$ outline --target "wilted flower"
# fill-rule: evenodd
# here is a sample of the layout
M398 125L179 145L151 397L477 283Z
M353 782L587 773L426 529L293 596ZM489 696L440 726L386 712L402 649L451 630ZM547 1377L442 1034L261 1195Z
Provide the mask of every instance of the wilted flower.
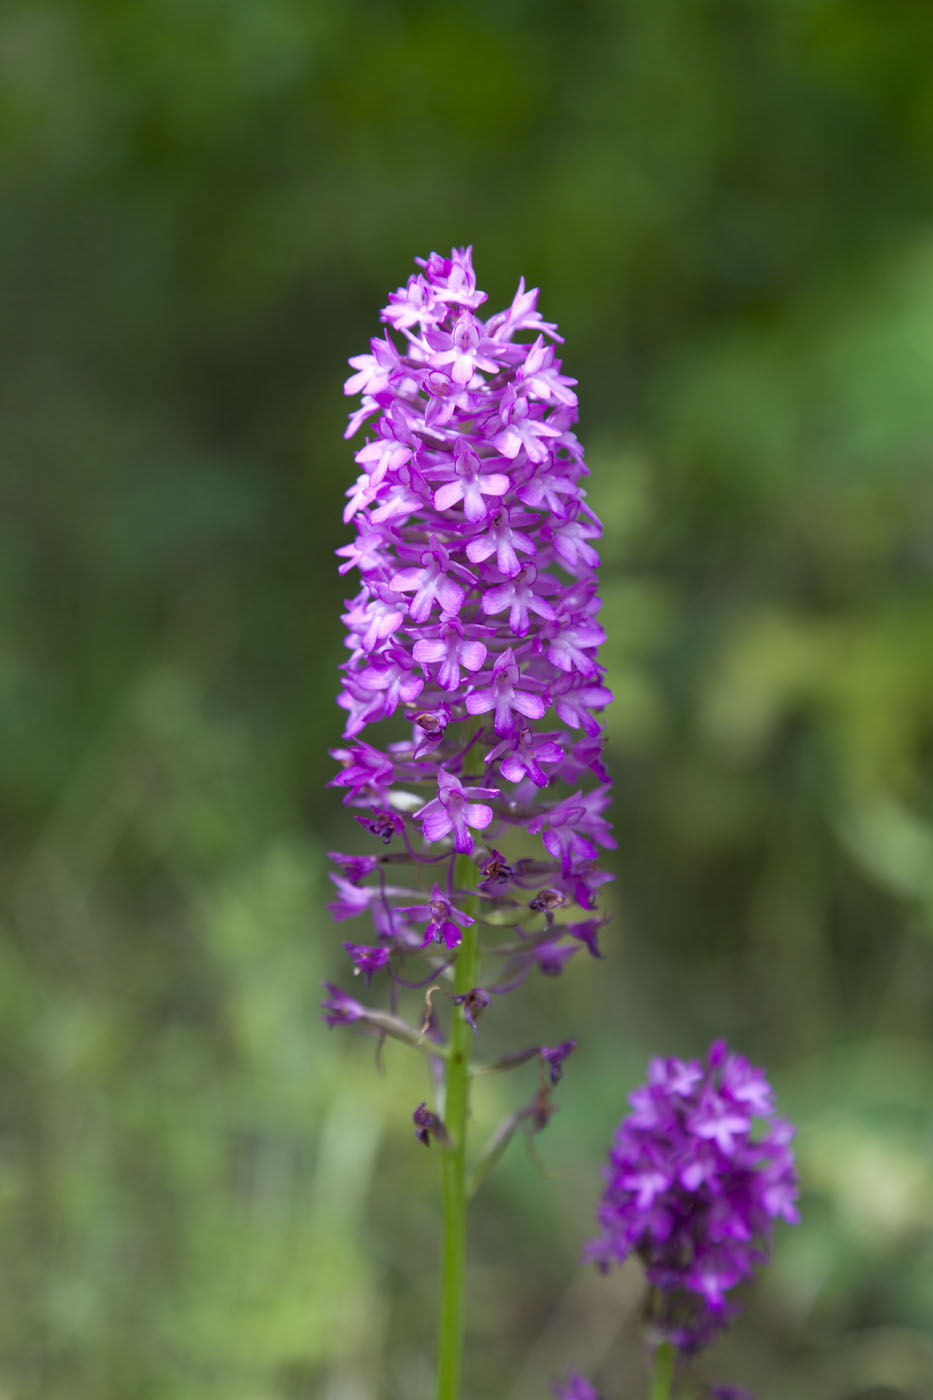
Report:
M416 1140L426 1146L430 1146L432 1134L444 1145L449 1145L449 1140L442 1120L423 1102L413 1111L412 1118L415 1129Z
M542 1046L540 1050L541 1059L547 1067L549 1080L552 1085L556 1085L562 1076L564 1062L576 1047L576 1039L566 1041L555 1047L548 1047Z

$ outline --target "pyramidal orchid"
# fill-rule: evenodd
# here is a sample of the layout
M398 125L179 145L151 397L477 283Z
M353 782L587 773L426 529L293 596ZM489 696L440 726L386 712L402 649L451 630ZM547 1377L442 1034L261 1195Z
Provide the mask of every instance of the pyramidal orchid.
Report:
M776 1115L772 1091L763 1072L718 1040L710 1048L705 1062L652 1059L647 1083L630 1096L631 1112L621 1123L611 1147L605 1190L598 1212L600 1234L587 1251L603 1268L637 1253L654 1292L650 1315L657 1335L687 1352L703 1347L736 1312L726 1296L768 1258L775 1220L797 1223L797 1179L792 1148L793 1126Z
M672 1391L675 1358L701 1351L739 1312L728 1296L770 1257L773 1228L779 1219L796 1224L798 1181L791 1143L794 1127L776 1114L773 1092L763 1072L717 1039L703 1061L655 1058L649 1065L648 1082L630 1094L631 1111L618 1127L604 1172L606 1185L597 1211L600 1233L585 1252L603 1271L635 1254L641 1261L649 1288L644 1313L655 1352L653 1398L667 1400ZM741 1397L746 1392L723 1386L710 1395ZM557 1392L569 1400L578 1393L571 1387Z
M390 297L381 317L386 329L352 365L345 392L361 400L350 416L347 437L366 431L343 516L354 537L338 550L340 572L356 579L344 615L347 652L339 701L347 719L334 784L358 819L365 850L334 854L335 920L366 919L371 933L343 945L364 985L389 988L392 1013L372 1011L330 985L324 1006L327 1022L420 1044L438 1071L436 1104L415 1109L416 1137L439 1145L443 1161L445 1244L442 1270L438 1397L459 1396L466 1195L466 1141L469 1063L480 1016L533 972L556 976L582 948L599 958L597 896L608 875L598 867L599 850L615 846L606 819L610 778L603 764L600 714L611 698L597 654L603 639L597 583L599 522L586 502L584 459L573 429L577 416L575 381L564 375L554 347L562 338L537 310L537 291L520 283L509 307L484 318L469 247L417 260L420 270ZM532 1101L507 1119L476 1172L479 1180L518 1126L535 1132L553 1111L550 1094L573 1042L517 1050L492 1068L538 1060L540 1085ZM421 1032L396 1015L402 989L431 986ZM449 1031L445 1038L436 1011L439 992L449 997Z

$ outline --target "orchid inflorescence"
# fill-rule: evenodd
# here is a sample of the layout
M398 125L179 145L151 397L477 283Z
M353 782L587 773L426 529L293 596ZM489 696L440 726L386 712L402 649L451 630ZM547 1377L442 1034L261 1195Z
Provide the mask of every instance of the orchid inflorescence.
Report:
M700 1349L735 1313L726 1295L767 1259L775 1219L796 1223L797 1178L790 1143L795 1129L775 1114L773 1094L764 1073L718 1040L710 1047L705 1064L672 1058L651 1060L648 1083L630 1095L632 1111L619 1125L605 1173L607 1183L597 1216L602 1231L587 1251L604 1269L637 1252L654 1291L650 1318L659 1334L684 1351ZM753 1132L756 1121L766 1126L763 1134Z
M619 1124L604 1172L606 1185L598 1210L599 1235L584 1253L604 1271L634 1254L640 1258L649 1287L644 1314L654 1346L665 1344L682 1356L705 1348L739 1311L727 1296L769 1258L774 1224L780 1218L796 1224L798 1183L791 1141L795 1133L791 1124L776 1115L773 1092L763 1072L718 1040L711 1045L705 1061L654 1058L649 1064L648 1082L630 1094L631 1111ZM562 1400L599 1400L587 1381L575 1374L556 1391ZM721 1387L710 1394L740 1396L745 1392Z
M334 852L336 897L329 907L337 921L368 914L374 937L343 944L364 983L387 973L395 989L411 984L410 960L424 960L417 986L442 978L469 927L482 934L481 949L501 966L460 1008L475 1030L478 1013L535 969L554 976L581 947L599 957L597 892L609 876L597 865L597 849L614 845L604 813L610 799L598 714L611 700L597 656L602 640L596 577L599 522L586 503L583 453L573 432L578 398L552 347L561 337L536 309L538 293L521 283L509 307L484 319L469 248L417 260L421 267L381 312L388 331L350 362L355 371L344 388L363 400L350 417L347 437L370 425L343 519L355 529L354 541L338 550L341 573L358 572L360 584L345 612L348 651L339 703L346 712L345 746L335 751L341 769L333 781L368 835L391 850L360 855ZM330 1024L353 1020L370 1029L359 1003L333 988L324 1010ZM372 730L395 715L408 734L377 744Z

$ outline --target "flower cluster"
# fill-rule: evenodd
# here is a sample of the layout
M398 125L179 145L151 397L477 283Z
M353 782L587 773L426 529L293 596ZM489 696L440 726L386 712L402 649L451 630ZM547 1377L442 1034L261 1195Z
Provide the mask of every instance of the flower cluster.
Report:
M602 1233L586 1252L604 1268L637 1252L652 1288L648 1314L659 1336L690 1352L705 1345L734 1312L725 1295L767 1259L775 1219L796 1223L797 1177L790 1143L794 1129L775 1115L772 1092L763 1073L718 1040L711 1046L705 1065L671 1058L651 1061L648 1083L631 1094L632 1113L619 1125L604 1174L608 1182L597 1214ZM763 1122L762 1135L753 1135L755 1119Z
M345 747L334 752L341 769L334 780L365 830L391 850L365 856L334 853L336 898L329 908L337 920L368 915L375 940L344 945L365 982L384 970L398 981L404 960L420 953L435 974L454 956L464 931L476 921L488 932L484 951L501 954L503 971L467 1009L474 1012L536 968L553 975L582 947L599 957L596 895L608 875L597 868L597 849L614 845L604 813L610 799L597 714L611 699L596 655L603 639L596 582L598 521L585 502L583 453L573 432L578 399L553 350L557 327L543 320L523 279L509 307L482 320L470 249L455 249L448 258L432 253L381 313L388 330L350 363L355 371L344 388L363 400L350 419L347 437L370 425L344 515L356 538L339 550L341 572L358 571L359 585L344 614L348 651L339 703L346 712ZM395 716L405 721L402 737L378 743L371 728ZM501 853L511 832L522 833L524 853L513 859Z

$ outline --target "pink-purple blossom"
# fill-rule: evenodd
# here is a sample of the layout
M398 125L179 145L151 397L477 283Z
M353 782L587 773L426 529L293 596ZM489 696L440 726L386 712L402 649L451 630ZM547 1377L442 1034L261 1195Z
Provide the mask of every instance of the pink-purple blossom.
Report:
M362 974L366 985L368 986L374 973L384 967L388 961L389 951L387 947L356 945L350 942L343 942L344 949L349 953L354 964L354 972L358 975Z
M456 908L436 882L432 888L430 901L424 904L399 907L398 912L426 922L423 946L433 941L443 943L448 949L456 947L461 941L462 931L476 921L463 911Z
M364 1020L366 1016L366 1009L357 1001L330 982L324 984L327 995L322 1004L323 1019L330 1026Z
M471 830L484 831L494 820L493 809L483 800L498 797L501 789L463 785L457 777L442 768L437 773L438 795L414 813L414 819L421 822L426 842L435 843L452 835L455 849L460 854L471 854L475 846Z
M790 1144L794 1129L775 1113L772 1091L764 1073L718 1040L711 1046L705 1062L653 1059L646 1083L630 1095L631 1112L618 1128L604 1174L607 1184L597 1213L601 1232L586 1252L604 1268L635 1253L641 1258L652 1291L648 1313L658 1335L688 1352L704 1346L736 1311L727 1295L769 1257L774 1224L779 1219L796 1223L797 1174Z
M563 373L554 346L562 338L537 310L538 293L521 282L508 308L484 317L469 247L417 260L420 269L390 297L381 315L385 329L352 364L345 392L362 400L350 416L347 437L365 431L343 517L355 537L337 550L341 574L356 580L345 606L346 650L339 703L346 715L334 784L370 839L383 843L384 854L336 855L334 916L369 918L377 936L345 945L365 980L386 974L415 986L406 962L417 955L439 968L475 920L483 954L502 961L486 981L489 989L516 985L535 967L553 975L584 945L597 957L596 919L573 920L574 908L593 912L598 888L610 877L598 864L600 851L615 846L605 814L609 801L608 775L602 762L602 712L611 699L599 658L598 520L586 501L584 456L572 429L577 417L576 381ZM501 853L513 836L536 838L539 854L510 863ZM488 991L476 988L467 1014L488 1004ZM476 874L465 882L458 857L469 860Z

